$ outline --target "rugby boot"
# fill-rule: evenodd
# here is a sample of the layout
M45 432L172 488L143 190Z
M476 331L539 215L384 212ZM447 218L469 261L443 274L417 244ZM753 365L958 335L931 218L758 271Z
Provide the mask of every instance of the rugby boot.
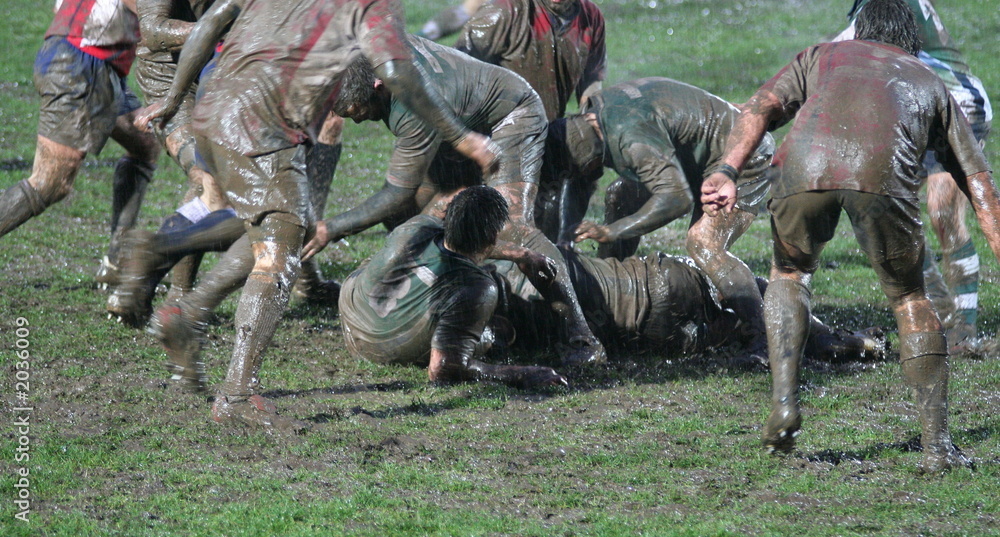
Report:
M179 382L186 389L193 392L203 392L207 384L207 377L201 355L203 338L201 332L192 321L186 318L180 306L168 305L159 309L150 324L149 333L159 341L167 353L169 360L166 364L172 381Z
M147 322L152 312L152 300L158 283L169 266L167 257L157 253L154 247L155 234L145 231L131 231L126 236L119 280L118 284L108 299L105 310L113 317L117 317L119 321L133 327L141 327Z
M252 427L295 433L304 432L310 428L309 424L295 419L282 416L277 413L275 405L269 400L258 394L247 396L217 395L212 407L212 421L223 424L240 424Z

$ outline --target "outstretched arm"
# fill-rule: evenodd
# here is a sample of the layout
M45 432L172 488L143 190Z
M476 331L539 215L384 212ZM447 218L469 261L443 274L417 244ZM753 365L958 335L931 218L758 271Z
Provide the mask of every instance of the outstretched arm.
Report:
M343 238L360 232L384 221L395 214L409 202L413 199L416 189L399 187L386 182L382 189L356 207L324 221L317 222L315 236L303 247L302 254L303 260L307 260L324 249L331 242L335 242Z
M151 122L156 119L169 120L178 110L185 94L212 56L216 45L226 32L228 27L240 13L244 0L219 0L199 21L193 28L182 49L175 77L167 96L137 111L135 122L136 126L142 129L148 129Z

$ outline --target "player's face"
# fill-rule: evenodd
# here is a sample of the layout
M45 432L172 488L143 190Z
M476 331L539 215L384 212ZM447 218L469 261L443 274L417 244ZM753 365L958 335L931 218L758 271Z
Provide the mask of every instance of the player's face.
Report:
M356 123L360 123L364 121L376 121L381 120L383 114L381 104L377 98L373 98L372 100L352 103L347 109L344 116L350 118Z

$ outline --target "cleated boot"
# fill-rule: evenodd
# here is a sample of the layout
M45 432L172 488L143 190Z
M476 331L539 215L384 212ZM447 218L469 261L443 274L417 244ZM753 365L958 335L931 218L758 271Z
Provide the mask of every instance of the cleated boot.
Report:
M155 273L165 261L164 257L154 252L152 247L154 236L151 232L134 231L127 234L119 282L107 300L106 311L113 316L119 317L124 323L134 327L141 327L148 321L152 312L152 300L160 277Z
M303 432L309 428L309 424L293 419L278 415L274 404L263 396L254 394L248 397L217 395L212 408L212 420L218 423L227 424L238 423L249 426L286 432L299 433Z
M207 377L201 355L202 339L200 331L190 322L186 320L180 307L173 305L160 308L149 325L149 333L157 338L168 354L169 360L166 365L172 375L171 380L182 384L185 389L194 392L201 392L206 389Z

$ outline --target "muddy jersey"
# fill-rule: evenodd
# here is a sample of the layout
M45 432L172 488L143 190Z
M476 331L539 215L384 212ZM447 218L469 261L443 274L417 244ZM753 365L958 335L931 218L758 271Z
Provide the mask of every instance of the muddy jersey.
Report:
M781 198L804 191L844 189L915 200L922 182L919 176L925 149L933 148L942 164L954 177L965 177L990 169L966 119L938 77L915 57L894 46L858 40L820 44L805 50L759 89L757 93L772 92L781 102L784 114L773 127L796 118L774 158L774 163L781 168L781 176L772 187L772 197Z
M563 254L582 309L592 330L606 346L637 351L649 351L665 355L703 350L708 325L723 312L709 281L690 259L659 253L644 257L629 257L623 260L591 258L570 250L562 250ZM498 264L499 271L511 283L510 318L524 344L532 345L538 340L550 340L558 325L558 320L524 276L510 263Z
M603 90L592 96L587 111L596 113L605 142L605 165L612 168L623 178L642 183L650 193L698 197L703 177L714 171L720 165L726 141L739 112L732 104L697 87L665 78L650 77L619 84ZM759 174L767 165L774 150L774 140L767 134L746 167L745 174Z
M468 258L444 249L442 220L420 214L397 228L390 234L384 247L344 282L339 301L340 315L349 349L357 355L381 363L427 363L431 348L471 357L497 302L497 287L492 277Z
M422 38L411 36L416 61L428 75L428 82L441 96L445 104L452 109L460 122L473 131L489 135L496 129L505 125L517 129L519 120L515 111L537 106L537 95L523 78L508 70L473 59L453 49ZM391 102L386 125L396 138L387 173L388 183L405 188L416 188L422 183L441 145L442 137L433 127L425 123L394 96ZM526 129L545 130L544 120L525 117L521 122ZM494 141L500 144L504 141L494 137ZM502 158L518 157L500 154Z
M176 29L177 23L195 23L211 6L214 0L136 0L142 37L137 49L137 57L147 62L176 64L186 33Z
M196 131L223 146L248 156L261 155L302 143L314 135L332 105L334 91L342 73L355 57L363 53L376 67L392 60L409 60L411 53L404 37L402 11L398 0L290 0L284 1L248 0L229 31L213 77L206 82L204 96L195 107L193 124Z
M973 125L979 122L988 122L992 120L992 107L981 81L973 75L964 57L955 44L942 22L930 0L906 0L914 15L920 31L921 49L918 58L934 70L943 81ZM869 1L862 0L856 3L849 27L833 40L837 41L855 39L855 22L857 14Z
M137 15L120 0L56 0L56 16L45 34L46 38L53 36L63 37L74 46L84 52L107 62L123 75L128 74L135 57L136 44L140 37Z
M539 0L494 0L481 7L464 28L456 44L457 48L478 59L510 69L525 78L541 97L549 120L564 116L569 98L575 93L577 101L587 88L606 77L606 55L604 18L597 6L589 0L580 0L577 15L566 21L547 10Z

